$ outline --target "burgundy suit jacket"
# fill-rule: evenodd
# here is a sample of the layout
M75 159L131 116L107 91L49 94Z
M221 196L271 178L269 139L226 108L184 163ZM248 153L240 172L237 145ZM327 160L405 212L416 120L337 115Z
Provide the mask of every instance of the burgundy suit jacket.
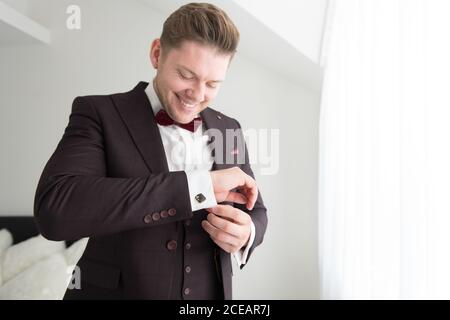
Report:
M116 94L78 97L74 100L68 125L55 151L44 168L36 190L34 205L34 215L41 234L49 240L73 240L89 237L88 245L80 261L82 290L76 293L79 299L124 298L153 299L170 299L174 294L170 292L173 281L182 281L181 270L174 265L181 262L179 249L187 245L179 235L182 226L189 223L198 212L192 212L185 172L169 172L161 139L151 106L144 90L149 83L140 82L132 91ZM223 298L232 299L232 269L230 255L214 244L205 231L198 229L195 241L209 249L215 247L220 268ZM248 253L249 258L256 247L262 243L267 224L266 209L260 195L251 213L241 205L235 205L251 215L256 231L255 240ZM225 136L225 129L240 129L239 122L207 107L201 114L205 127L219 129ZM253 177L246 150L239 150L245 153L245 164L214 162L213 170L237 166ZM202 275L208 267L205 263L204 269L201 265L195 271ZM196 256L189 257L195 262ZM236 147L243 148L239 142ZM199 298L192 294L190 298Z

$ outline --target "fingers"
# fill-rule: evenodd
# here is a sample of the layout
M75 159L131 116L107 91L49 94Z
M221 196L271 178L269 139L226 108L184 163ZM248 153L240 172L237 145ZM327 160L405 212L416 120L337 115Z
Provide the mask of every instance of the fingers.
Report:
M227 233L212 225L209 221L205 220L202 221L202 226L206 232L210 235L211 239L215 242L220 242L225 243L233 247L238 247L239 245L239 239Z
M248 210L252 210L257 200L258 194L258 190L256 182L251 176L242 171L239 167L236 166L231 168L220 170L210 172L211 179L217 202L229 201L241 204L245 204ZM240 190L240 194L230 191L236 188Z
M246 204L246 208L249 210L252 210L257 199L258 195L258 190L256 182L252 177L240 169L239 170L243 177L243 183L240 187L240 190L242 190L248 200Z
M255 184L255 187L251 188L247 188L242 191L245 195L248 200L246 203L246 207L248 210L252 210L253 209L257 199L258 195L258 190Z
M229 205L218 205L216 206L211 208L205 209L209 212L219 216L235 222L241 225L245 225L250 224L251 220L250 216L246 213L240 210Z
M211 213L207 215L207 220L210 224L223 231L235 237L239 238L243 237L243 231L242 227L234 222L230 221L221 217Z
M246 196L241 193L235 192L229 192L225 200L224 201L234 202L235 203L242 204L246 204L248 201L246 197Z
M202 220L202 226L216 244L224 250L230 253L238 251L241 248L247 243L251 235L251 226L250 228L251 218L247 213L228 205L218 205L218 206L206 209L210 212L207 216L207 220Z
M238 248L233 246L227 243L219 241L214 241L216 244L226 252L232 254L230 253L235 253L240 249Z

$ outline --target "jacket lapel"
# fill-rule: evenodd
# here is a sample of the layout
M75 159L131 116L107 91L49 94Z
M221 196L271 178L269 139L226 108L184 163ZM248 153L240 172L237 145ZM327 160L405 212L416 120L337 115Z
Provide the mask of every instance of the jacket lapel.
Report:
M137 147L150 171L156 173L169 171L166 157L159 130L154 117L153 110L145 92L148 82L140 82L132 91L125 93L112 96L116 108L127 127ZM209 108L207 108L200 113L203 120L204 131L208 134L212 146L214 161L212 170L218 170L227 168L233 165L225 164L226 154L226 130L225 118L218 112Z
M209 137L208 141L210 141L212 150L212 154L214 161L212 170L218 170L223 169L228 167L225 163L224 159L225 155L226 138L225 131L226 127L224 121L224 117L218 112L209 108L207 108L200 113L203 121L204 129Z
M148 84L147 82L140 82L132 91L122 94L114 95L112 98L119 113L126 125L137 147L150 171L156 173L169 171L166 157L159 130L154 117L153 111L145 91Z

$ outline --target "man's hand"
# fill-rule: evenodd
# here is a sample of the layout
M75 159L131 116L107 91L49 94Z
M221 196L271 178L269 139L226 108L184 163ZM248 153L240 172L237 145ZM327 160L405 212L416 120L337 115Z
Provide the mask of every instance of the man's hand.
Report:
M258 194L257 186L255 180L237 167L220 170L210 172L213 187L217 203L220 203L226 201L242 204L246 204L247 209L251 210L256 202ZM230 190L237 188L239 192L233 192Z
M251 234L251 219L248 214L240 210L229 205L219 205L215 207L206 209L209 213L206 220L202 220L202 226L216 244L228 253L234 253L238 251L242 248L247 245Z

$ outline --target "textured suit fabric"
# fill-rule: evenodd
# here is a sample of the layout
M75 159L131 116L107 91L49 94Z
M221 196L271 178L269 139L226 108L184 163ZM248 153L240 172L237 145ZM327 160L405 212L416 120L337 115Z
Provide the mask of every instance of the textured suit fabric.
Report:
M185 172L169 172L161 139L151 106L144 91L148 83L140 82L132 91L116 94L78 97L74 100L68 126L55 151L45 166L37 187L34 205L34 214L39 230L43 236L51 240L72 240L89 237L88 245L78 264L81 272L81 289L68 289L64 299L232 299L232 268L230 255L218 247L201 227L200 223L208 213L204 210L192 212ZM250 214L256 229L255 241L249 251L248 258L263 239L267 224L266 209L260 195L251 213L241 205L242 210ZM225 130L241 128L238 122L208 107L201 114L206 128L219 129L225 135ZM248 159L247 150L241 150L245 155L245 163L224 163L223 159L216 158L213 171L238 165L244 171L253 176ZM245 149L242 135L238 135L237 147Z

